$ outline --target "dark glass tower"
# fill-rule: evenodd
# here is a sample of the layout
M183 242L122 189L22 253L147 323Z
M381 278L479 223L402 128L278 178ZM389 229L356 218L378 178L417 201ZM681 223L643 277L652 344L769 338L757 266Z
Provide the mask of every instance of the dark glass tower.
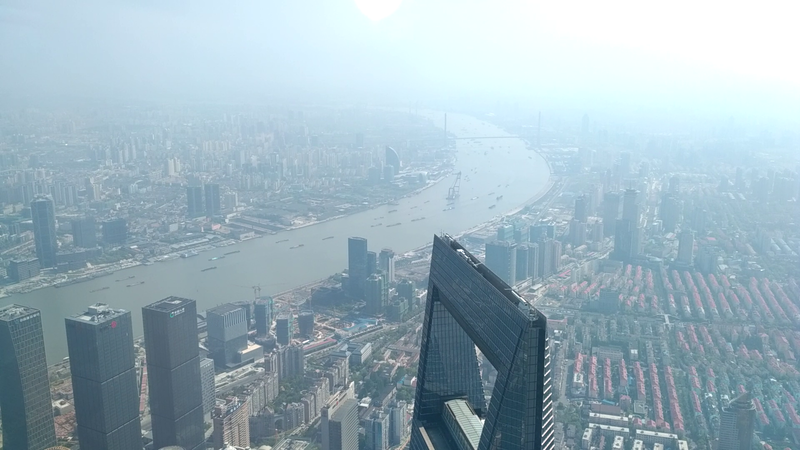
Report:
M211 216L218 215L221 210L221 205L220 184L204 184L205 204L205 210L207 216Z
M436 443L448 441L444 415L444 403L453 399L466 399L476 415L485 420L478 450L552 449L554 445L554 422L550 375L550 362L546 317L518 296L511 288L453 239L447 235L434 237L428 294L425 312L410 449L428 449L430 444L437 448L448 448ZM496 383L488 408L484 398L475 346L477 346L498 372Z
M169 297L142 308L143 323L147 361L150 409L153 428L154 447L159 448L174 445L182 446L187 450L198 450L204 447L204 424L202 404L202 389L200 371L196 301L177 297Z
M55 217L53 201L49 198L45 197L38 197L30 203L32 217L36 255L42 268L56 267L56 258L57 246Z
M203 196L203 186L189 186L186 188L187 194L187 215L191 218L202 216L204 211Z
M139 416L139 398L131 316L129 311L112 309L107 305L99 303L89 307L86 312L65 319L79 441L82 450L142 450L142 440Z
M369 276L368 267L368 248L366 239L358 237L352 237L348 239L348 262L349 290L351 296L358 298L364 298L364 289L367 278Z
M0 309L0 409L2 413L3 443L5 449L31 449L40 450L56 445L56 441L41 319L40 310L18 305L8 305Z
M254 309L255 327L257 336L265 336L269 334L273 319L273 301L272 297L262 297L255 301Z
M71 225L74 245L78 247L87 248L92 248L97 246L96 229L96 224L93 217L84 217L84 218L72 220Z

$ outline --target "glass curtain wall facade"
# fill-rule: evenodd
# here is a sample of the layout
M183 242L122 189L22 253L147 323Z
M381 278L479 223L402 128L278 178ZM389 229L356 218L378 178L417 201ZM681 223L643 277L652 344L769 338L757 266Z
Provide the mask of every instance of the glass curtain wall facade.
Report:
M96 304L89 307L86 312L65 319L79 441L81 450L142 450L142 440L139 416L139 392L137 381L131 312L123 310L115 310L104 304Z
M205 449L204 429L196 305L195 301L177 297L169 297L142 308L151 417L154 447L159 448L175 445L180 446L187 450Z
M479 450L552 449L554 445L554 420L552 402L549 348L546 317L519 297L512 289L450 236L434 236L429 286L425 314L410 449L447 448L436 443L452 441L441 436L447 434L443 419L444 402L459 398L467 400L475 413L485 420L480 439ZM487 408L483 393L476 350L476 345L498 372L493 394Z

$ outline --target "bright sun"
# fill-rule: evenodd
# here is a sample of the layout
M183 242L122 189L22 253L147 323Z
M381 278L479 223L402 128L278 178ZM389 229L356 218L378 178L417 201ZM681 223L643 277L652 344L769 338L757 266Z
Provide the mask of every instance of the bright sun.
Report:
M364 15L371 20L377 22L386 18L393 14L400 6L403 0L354 0L355 4Z

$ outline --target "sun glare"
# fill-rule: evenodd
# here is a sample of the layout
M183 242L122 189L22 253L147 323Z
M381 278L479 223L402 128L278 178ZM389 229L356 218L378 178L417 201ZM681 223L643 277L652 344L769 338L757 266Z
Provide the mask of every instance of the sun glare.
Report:
M400 6L403 0L354 0L355 4L364 15L371 20L377 22L391 16Z

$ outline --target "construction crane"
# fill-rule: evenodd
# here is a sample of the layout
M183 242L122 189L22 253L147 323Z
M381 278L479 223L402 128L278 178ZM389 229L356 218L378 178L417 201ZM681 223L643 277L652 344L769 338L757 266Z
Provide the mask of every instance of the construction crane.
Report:
M460 194L460 189L461 173L460 171L456 173L456 178L452 186L449 188L448 193L447 200L455 200L459 198Z
M252 289L254 294L254 299L257 301L261 296L261 292L262 288L260 284L259 285L249 286L237 286L243 288ZM283 286L287 284L288 283L273 283L266 286L278 287L276 286Z

